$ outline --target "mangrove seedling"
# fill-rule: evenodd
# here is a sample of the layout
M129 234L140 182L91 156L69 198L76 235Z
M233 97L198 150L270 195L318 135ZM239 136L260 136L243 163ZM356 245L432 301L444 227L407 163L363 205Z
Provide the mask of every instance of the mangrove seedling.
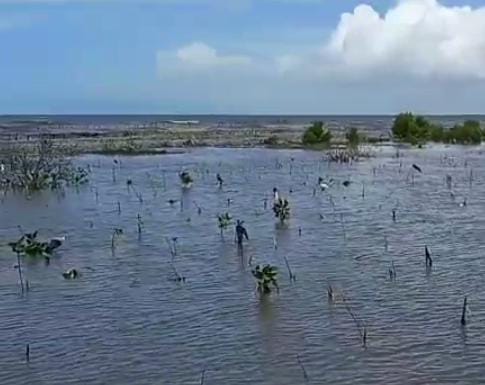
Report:
M30 256L43 256L52 254L55 250L61 246L64 239L64 237L60 238L53 238L48 241L50 242L41 242L37 240L37 236L38 232L36 231L33 233L28 233L23 235L20 239L15 242L10 242L8 246L11 246L13 252L24 254Z
M116 245L115 240L123 234L123 230L120 228L115 228L112 235L112 240L111 245L112 249L114 249Z
M278 272L277 268L268 264L262 267L258 264L251 272L253 276L256 280L257 286L257 290L262 294L268 294L272 292L272 287L279 291L279 288L277 282L277 276Z
M188 171L182 171L179 175L182 185L183 188L189 188L191 187L193 183L193 179L189 173Z
M71 280L79 278L80 274L78 270L74 269L69 269L61 274L66 280Z
M228 212L227 212L223 214L219 214L217 217L218 221L218 226L220 230L221 236L222 238L223 234L223 231L228 228L231 224L232 222L232 218Z
M281 222L283 222L288 219L289 219L290 215L290 208L289 203L287 199L283 199L279 198L274 202L273 207L273 211L275 215L275 217L279 218Z
M238 246L242 246L243 242L243 239L246 238L246 240L249 240L248 234L246 228L243 226L244 222L245 221L239 220L238 221L237 219L235 235L236 233L236 239Z

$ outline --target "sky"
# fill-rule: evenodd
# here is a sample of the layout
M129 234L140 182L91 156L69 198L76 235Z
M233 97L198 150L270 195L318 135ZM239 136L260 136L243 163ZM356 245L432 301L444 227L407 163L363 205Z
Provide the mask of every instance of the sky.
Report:
M432 114L485 113L485 0L0 0L0 114L354 114L392 114L402 111Z

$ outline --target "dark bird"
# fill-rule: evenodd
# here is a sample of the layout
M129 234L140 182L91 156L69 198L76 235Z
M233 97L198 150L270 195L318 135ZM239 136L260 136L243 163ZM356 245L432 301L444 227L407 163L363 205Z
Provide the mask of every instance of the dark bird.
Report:
M178 200L170 199L169 198L168 202L171 206L172 205L176 203L177 201Z
M412 167L419 172L422 173L422 170L418 165L414 164L413 163Z
M425 246L425 262L427 267L432 267L432 262L433 264L432 258L431 258L429 250L427 246Z
M348 187L351 183L351 182L347 180L342 183L344 185L342 186Z

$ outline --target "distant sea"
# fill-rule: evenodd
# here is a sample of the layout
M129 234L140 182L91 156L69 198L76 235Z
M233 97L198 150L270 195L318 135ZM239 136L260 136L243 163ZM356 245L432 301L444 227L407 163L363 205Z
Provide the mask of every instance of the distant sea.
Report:
M298 128L316 121L323 121L332 129L342 130L353 125L363 131L386 134L391 127L394 117L393 115L261 115L0 115L0 135L10 135L14 133L26 134L41 129L60 132L79 131L89 132L119 130L128 129L132 130L157 127L164 127L175 124L182 124L190 122L192 126L234 128L261 128L269 126L294 126ZM469 119L485 122L485 115L435 115L427 117L446 126L451 126Z

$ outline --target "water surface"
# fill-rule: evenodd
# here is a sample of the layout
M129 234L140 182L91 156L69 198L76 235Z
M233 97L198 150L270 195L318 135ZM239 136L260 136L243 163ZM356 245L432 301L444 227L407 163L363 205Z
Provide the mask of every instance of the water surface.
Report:
M306 383L298 355L312 384L478 384L485 375L485 311L483 247L485 224L485 157L480 148L435 147L424 150L402 150L398 159L393 149L377 149L375 158L349 165L327 164L318 152L253 149L201 149L185 154L123 158L113 177L113 158L98 156L80 157L79 162L92 165L91 185L76 190L26 197L7 195L0 205L0 384L80 384L199 384L201 372L205 369L205 384L238 384L289 385ZM19 237L18 224L27 231L40 230L41 237L67 235L67 239L47 268L42 262L24 261L24 271L32 290L21 297L15 257L5 244ZM248 262L269 263L279 266L281 292L262 299L256 293ZM250 237L242 256L236 249L232 227L221 238L215 216L226 211L245 221ZM272 189L276 186L290 202L293 214L287 226L281 226L270 211ZM367 332L367 348L363 348L360 330L340 300L331 305L326 298L329 283L342 296ZM174 266L187 282L176 283L166 238L178 237ZM195 179L193 188L183 193L177 175L182 169L190 170ZM466 294L472 311L467 328L460 327L461 305ZM78 281L65 281L60 273L73 266L84 274ZM336 181L329 191L314 190L318 176ZM424 244L430 248L434 264L432 271L425 271ZM124 229L113 253L110 239L114 228ZM297 281L289 280L283 257L287 257ZM387 272L393 261L398 278L391 282ZM215 175L220 172L226 183L221 191L217 186ZM30 343L31 363L25 363L25 344ZM453 176L452 192L445 185L446 174ZM141 237L137 230L137 214L144 221ZM411 170L412 163L422 166L423 174ZM127 188L126 180L133 180L133 188ZM341 184L346 179L352 182L348 188ZM396 223L392 219L392 209L396 209Z

